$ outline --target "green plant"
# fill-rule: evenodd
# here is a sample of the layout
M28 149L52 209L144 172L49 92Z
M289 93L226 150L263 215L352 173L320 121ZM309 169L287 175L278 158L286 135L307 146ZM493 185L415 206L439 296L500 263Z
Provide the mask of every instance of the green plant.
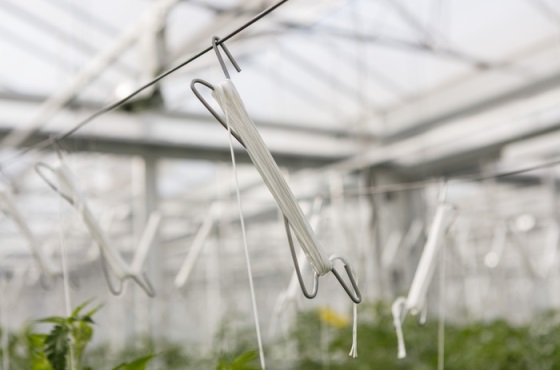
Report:
M31 370L65 370L69 368L73 370L92 370L91 366L86 368L83 363L84 352L91 340L94 332L93 328L94 322L92 317L102 306L98 306L82 315L82 312L91 302L87 301L76 308L69 317L53 316L35 321L39 323L45 323L54 325L48 334L39 334L30 330L27 334L28 348ZM153 359L154 355L148 355L129 362L123 362L112 370L145 370L148 363Z
M147 365L154 356L155 355L149 355L135 360L131 362L121 364L118 366L112 369L113 370L145 370Z
M413 317L406 320L403 327L407 349L407 357L402 360L397 360L397 342L389 307L384 304L365 304L360 307L361 320L358 331L358 351L359 357L355 359L348 357L352 331L351 325L339 328L322 321L320 314L316 311L304 312L298 316L292 338L296 343L298 355L294 369L310 370L328 368L332 370L356 369L413 370L433 369L437 367L437 349L438 327L437 319L431 320L423 327L419 327ZM528 325L513 325L502 320L486 322L476 322L465 324L447 323L445 330L445 369L450 370L466 370L475 369L496 370L505 369L528 370L547 370L560 369L560 316L556 311L536 315ZM328 350L321 342L327 330Z
M226 354L222 355L216 368L216 370L256 370L259 368L252 364L257 357L257 351L248 351L240 354L234 357Z
M74 309L69 317L51 316L37 321L41 323L49 323L54 325L50 333L43 337L44 345L44 355L53 370L66 370L68 363L73 370L83 370L82 359L85 348L90 341L93 335L93 322L92 317L101 307L100 305L84 314L81 314L83 309L91 302L88 301ZM44 367L44 359L39 351L37 358L36 366Z

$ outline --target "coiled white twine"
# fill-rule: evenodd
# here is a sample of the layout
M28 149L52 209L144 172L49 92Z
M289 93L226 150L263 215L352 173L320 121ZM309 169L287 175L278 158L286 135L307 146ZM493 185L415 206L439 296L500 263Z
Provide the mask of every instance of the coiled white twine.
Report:
M299 242L315 272L320 276L324 275L332 270L332 266L310 225L271 154L247 113L243 103L236 89L230 79L214 86L213 96L226 114L228 125L231 125L231 130L236 132L243 140L250 158L266 184L281 210L288 220Z
M224 112L229 135L232 160L235 170L235 159L231 132L235 131L242 139L246 147L249 156L278 205L284 215L287 219L297 238L302 249L315 272L320 276L325 275L333 269L333 265L323 250L316 235L293 194L271 154L247 112L234 84L228 79L217 85L214 85L213 96ZM353 311L354 316L353 323L353 344L349 355L357 358L357 310L355 305ZM247 250L243 218L240 214L245 247ZM240 210L241 204L238 185L237 192ZM264 367L261 348L261 363ZM257 327L258 332L258 318L255 318ZM258 333L259 342L260 344L260 333ZM254 311L256 316L256 305Z

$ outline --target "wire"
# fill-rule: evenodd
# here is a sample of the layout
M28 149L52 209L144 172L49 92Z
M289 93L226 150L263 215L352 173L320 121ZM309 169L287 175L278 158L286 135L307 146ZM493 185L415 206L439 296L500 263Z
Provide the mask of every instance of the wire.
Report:
M34 150L41 151L57 143L66 139L95 119L119 107L133 98L148 88L187 65L201 57L213 49L213 47L209 46L176 66L169 69L163 72L148 82L138 88L127 96L102 108L77 124L72 128L64 133L54 136L35 145L27 148L6 159L7 163ZM247 22L219 40L216 44L220 45L224 43L274 11L290 0L281 0L255 16ZM4 167L7 165L0 163L0 167Z
M505 171L492 171L473 173L473 174L450 177L445 178L448 182L465 183L475 182L499 178L509 177L537 170L560 165L560 158L558 158L550 161L540 162L534 165L522 167L521 168ZM405 183L398 183L378 186L368 187L362 191L350 192L349 194L345 194L346 196L351 195L356 196L382 194L396 192L417 190L421 190L429 186L441 183L441 178L421 181Z

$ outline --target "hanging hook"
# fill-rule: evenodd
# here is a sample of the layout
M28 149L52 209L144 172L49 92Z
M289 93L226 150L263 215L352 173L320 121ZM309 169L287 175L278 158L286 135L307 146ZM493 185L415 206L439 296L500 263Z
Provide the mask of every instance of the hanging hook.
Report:
M102 252L100 255L100 262L102 267L102 271L107 284L109 290L113 295L118 296L123 292L123 288L124 284L122 280L119 281L118 285L114 285L114 284L111 279L110 276L108 269L106 260Z
M70 204L73 205L76 203L72 194L67 194L64 189L55 184L54 180L51 180L46 173L51 173L52 176L56 176L57 170L51 166L43 162L39 162L34 165L37 174L44 180L46 184L63 198Z
M215 52L224 74L227 79L230 79L230 76L224 61L218 48L218 45L221 46L223 51L225 52L231 63L233 65L237 72L241 72L241 69L229 51L224 43L220 43L220 39L217 35L212 38L212 45Z
M359 289L352 270L346 258L342 256L336 254L329 257L329 261L333 264L332 268L332 272L335 276L352 301L357 304L360 303L362 299L360 290ZM343 264L351 284L354 291L353 293L346 283L342 278L336 269L334 265L334 260L340 260Z
M216 119L227 131L228 127L226 122L210 105L202 96L196 87L196 84L201 84L207 87L212 90L214 90L214 86L208 82L204 80L200 79L194 79L191 83L191 89L197 98L205 107ZM246 147L243 141L239 135L232 129L231 132L232 136L244 147Z
M318 291L319 280L319 276L315 271L314 273L312 293L308 292L304 282L302 276L299 266L298 260L296 255L288 219L284 215L284 222L290 248L291 254L294 264L295 270L302 292L306 298L311 299L317 295Z
M196 87L196 84L200 84L205 86L214 92L214 86L210 82L197 78L191 81L191 89L196 97L204 106L220 123L227 131L228 127L226 122L202 96ZM241 69L233 57L224 43L220 43L220 39L217 35L212 38L212 47L213 47L223 72L229 81L230 77L226 65L218 47L221 46L223 51L225 52L229 60L237 72L241 72ZM242 138L232 129L231 133L237 142L245 147Z
M229 130L226 122L211 106L203 97L197 89L196 85L199 84L203 85L213 91L215 90L214 86L210 83L201 79L194 79L191 83L191 89L197 98L225 129ZM220 39L217 35L212 38L212 45L222 69L224 74L227 79L231 79L224 61L217 46L221 46L231 63L239 73L241 69L227 48L224 43L220 43ZM246 147L240 136L232 129L231 133L236 140L244 147Z
M100 249L101 263L103 271L108 287L112 294L117 295L122 293L124 286L124 282L128 279L134 280L145 293L150 297L155 297L155 290L150 282L144 272L132 270L130 266L127 266L118 253L110 248L105 237L90 211L85 200L81 195L78 188L71 182L71 174L65 166L62 160L61 165L56 168L42 162L36 163L35 168L40 177L57 193L75 207L77 207L82 216L90 234L96 242ZM118 285L113 284L110 278L108 268L108 263L119 278ZM55 179L59 179L57 185Z

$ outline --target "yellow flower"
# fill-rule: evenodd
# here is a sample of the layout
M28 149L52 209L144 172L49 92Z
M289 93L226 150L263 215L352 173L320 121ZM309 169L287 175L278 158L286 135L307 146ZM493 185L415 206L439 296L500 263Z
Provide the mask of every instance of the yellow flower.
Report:
M320 320L330 326L337 328L342 328L348 325L349 319L344 316L339 314L333 310L329 308L318 308L318 312Z

